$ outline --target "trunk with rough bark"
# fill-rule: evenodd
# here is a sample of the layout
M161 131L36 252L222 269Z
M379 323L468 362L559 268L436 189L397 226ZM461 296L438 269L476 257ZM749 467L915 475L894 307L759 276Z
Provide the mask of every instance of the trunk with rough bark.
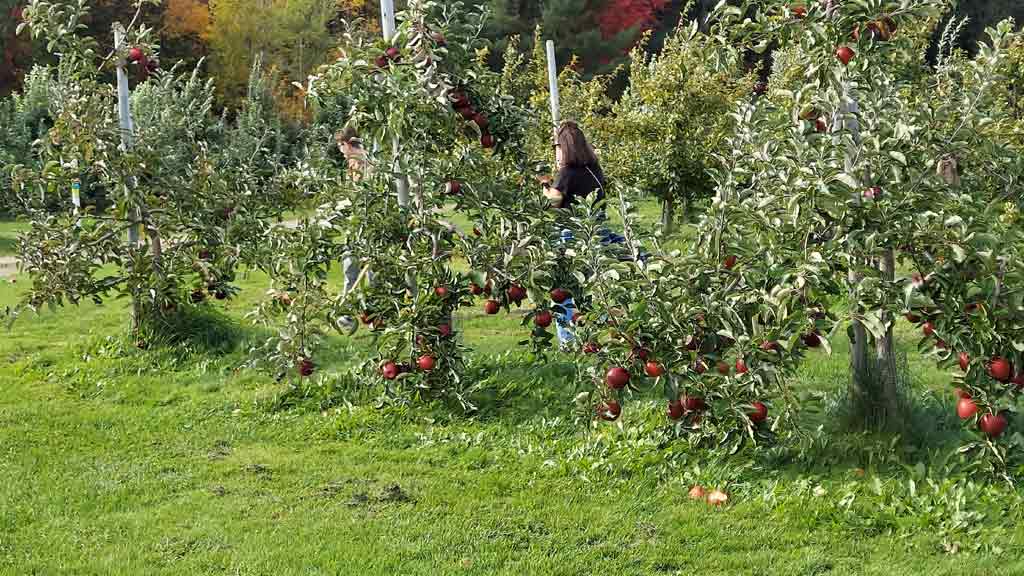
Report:
M664 234L671 234L675 230L674 221L675 203L672 196L666 196L662 201L661 223L661 227Z

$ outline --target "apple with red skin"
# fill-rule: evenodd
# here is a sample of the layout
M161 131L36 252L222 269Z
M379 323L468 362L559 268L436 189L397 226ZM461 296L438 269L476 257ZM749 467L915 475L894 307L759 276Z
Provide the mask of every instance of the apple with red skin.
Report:
M1024 388L1024 371L1020 372L1017 372L1012 379L1011 382L1019 388Z
M720 361L716 363L716 368L719 374L724 375L728 375L730 372L730 367L725 361Z
M142 49L138 47L133 47L129 49L128 55L128 59L130 62L137 63L141 61L145 56L145 55Z
M584 325L584 321L583 314L578 310L574 310L571 320L573 324Z
M448 288L444 286L437 286L434 291L436 296L441 299L446 299L449 294Z
M879 198L882 194L882 190L879 186L874 186L868 188L864 190L863 195L866 199L873 200Z
M552 301L558 304L564 303L570 296L569 292L563 289L559 288L555 288L550 291L550 297Z
M478 126L481 131L486 131L489 125L489 122L486 116L481 113L477 113L472 117L472 121Z
M668 403L667 411L667 415L669 419L673 420L677 420L681 418L684 414L685 410L681 401L675 400Z
M596 343L592 342L587 342L582 349L585 354L596 354L600 352L600 347Z
M382 54L375 59L375 66L379 69L384 69L390 67L390 61L385 54Z
M645 365L645 372L649 377L656 378L662 376L664 373L664 369L662 365L654 361L648 361Z
M687 350L691 351L695 351L699 349L700 345L700 340L696 336L692 335L688 337L686 344Z
M481 136L480 142L482 147L486 149L490 149L495 147L496 143L494 138L490 133L486 133Z
M947 349L947 343L943 340L940 339L935 342L934 346L936 349L943 350Z
M369 313L365 311L361 313L360 318L361 322L365 325L369 325L373 322L372 318Z
M963 372L967 372L969 368L970 360L970 356L965 352L960 352L958 355L958 364L960 368Z
M692 369L698 374L702 374L706 372L707 368L706 364L702 360L698 359L693 363Z
M978 424L980 430L990 438L996 438L1002 435L1007 428L1008 422L1005 416L1001 413L987 413L981 416Z
M456 91L450 92L449 97L454 108L459 109L465 108L470 106L470 101L466 93L462 91Z
M769 352L775 352L779 350L779 345L777 341L772 340L768 340L761 343L760 348L762 351Z
M538 326L542 328L546 328L550 326L552 322L552 315L550 311L545 310L538 313L534 318L534 323Z
M824 133L828 131L828 126L825 120L819 117L815 119L815 130L819 133Z
M492 294L492 290L493 288L492 284L489 280L484 286L483 288L485 294L490 295Z
M641 347L637 347L632 350L632 355L641 360L646 360L650 357L650 352L646 349Z
M474 235L478 237L482 236L482 233L478 227L474 227L472 231Z
M507 289L507 295L510 301L520 304L526 297L526 293L525 289L520 286L514 284Z
M465 120L471 120L475 117L476 113L475 109L469 106L460 108L458 110L461 117Z
M400 59L401 53L399 49L395 47L389 47L385 52L385 54L390 60L397 61Z
M926 336L931 336L935 333L935 328L934 324L930 321L924 323L922 327L922 333Z
M597 406L597 412L600 418L607 421L616 421L621 414L621 407L618 401L610 399Z
M392 361L388 361L381 368L381 373L383 377L388 380L393 380L397 378L400 373L400 370L396 363Z
M452 335L452 327L448 324L440 324L438 328L439 335L443 338L446 338Z
M747 414L748 416L753 423L757 424L766 421L768 414L768 409L766 405L760 401L756 401L751 404L753 411Z
M736 374L744 374L750 372L744 360L742 359L737 359L735 363Z
M954 393L957 399L965 398L970 399L971 397L970 393L965 390L958 387L954 389Z
M978 411L978 407L971 397L961 397L957 403L956 408L958 416L962 419L968 419L974 416Z
M703 411L706 407L706 403L702 397L688 396L683 396L681 400L684 409L688 412L696 412Z
M723 265L725 269L730 270L736 265L737 261L737 257L734 255L729 255L724 261Z
M820 335L816 332L810 332L803 335L802 338L803 343L809 348L816 348L820 347L821 343Z
M460 194L461 190L461 183L457 180L450 180L446 185L446 194L451 195L456 195Z
M612 367L607 371L605 380L609 388L617 390L625 388L630 380L630 374L624 367Z
M432 371L436 365L436 361L434 357L428 354L426 354L419 357L417 361L417 365L420 370L426 372Z
M500 305L498 301L494 300L487 300L484 304L484 310L486 314L490 315L494 315L498 313L500 309Z
M806 8L802 6L791 7L790 10L791 12L796 18L801 19L806 16Z
M1010 380L1012 373L1012 368L1010 362L1004 358L996 356L989 362L989 375L994 379L1001 382L1007 382Z
M310 376L314 373L315 365L311 359L307 358L304 358L300 360L298 368L301 376L306 377Z
M469 288L471 294L475 296L483 294L483 288L474 282L475 283L470 283Z
M911 313L906 313L905 316L906 320L912 323L916 324L920 322L921 321L921 317L915 314Z
M842 46L836 49L835 54L836 58L844 65L848 65L852 61L855 56L855 52L850 48L846 46Z

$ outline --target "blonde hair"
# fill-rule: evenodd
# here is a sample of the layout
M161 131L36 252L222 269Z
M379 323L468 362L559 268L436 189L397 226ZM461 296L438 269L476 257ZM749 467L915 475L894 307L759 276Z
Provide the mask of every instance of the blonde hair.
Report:
M565 121L559 127L556 133L556 142L561 152L561 166L598 166L599 162L593 149L580 128L575 122Z

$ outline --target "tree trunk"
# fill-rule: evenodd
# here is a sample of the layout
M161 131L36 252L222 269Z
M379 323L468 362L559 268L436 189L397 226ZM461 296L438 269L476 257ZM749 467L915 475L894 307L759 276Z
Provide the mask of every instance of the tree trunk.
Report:
M850 358L851 376L849 392L849 404L851 420L850 424L869 426L874 423L870 419L875 411L872 398L874 359L869 353L868 338L868 332L861 321L854 319L852 323L853 340L850 347ZM848 276L849 290L852 299L856 287L861 279L859 274L851 269Z
M876 341L877 366L876 385L878 396L878 403L882 409L882 423L886 425L900 425L898 378L893 336L892 317L890 313L885 313L882 318L887 327L884 336ZM883 282L892 283L895 278L895 258L894 251L890 248L885 251L880 260L879 268Z
M662 201L661 225L663 233L667 235L673 233L675 228L674 223L674 210L675 212L674 200L672 196L667 196Z

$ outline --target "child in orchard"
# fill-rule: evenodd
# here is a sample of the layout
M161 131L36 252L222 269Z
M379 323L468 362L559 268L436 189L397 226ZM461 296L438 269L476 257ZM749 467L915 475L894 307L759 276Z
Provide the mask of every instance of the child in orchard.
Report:
M371 168L368 161L367 152L362 143L355 128L350 125L335 134L335 142L339 150L346 159L348 176L356 183L369 174ZM345 255L342 265L345 278L344 283L343 293L347 294L354 288L359 276L360 268L356 259L350 253ZM351 319L346 317L340 321L348 329L353 332L358 325Z
M550 178L542 179L544 194L552 203L553 207L563 209L572 209L579 200L594 194L593 204L600 206L605 198L605 179L596 154L578 125L574 122L568 121L562 123L556 131L554 144L558 169L558 174L552 186ZM554 306L557 334L560 342L563 346L574 340L571 328L575 308L574 299L570 298ZM562 242L568 242L573 238L570 230L562 230ZM603 221L603 209L599 209L600 217ZM607 238L602 238L602 242L606 242Z

